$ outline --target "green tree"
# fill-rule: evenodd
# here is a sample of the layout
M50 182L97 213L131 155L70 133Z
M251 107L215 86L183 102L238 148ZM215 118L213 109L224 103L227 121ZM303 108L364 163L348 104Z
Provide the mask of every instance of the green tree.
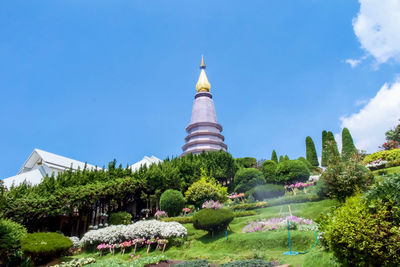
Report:
M290 184L296 182L303 182L307 181L310 175L310 173L308 167L300 160L287 160L289 161L280 162L278 165L276 172L277 179L277 183L284 184Z
M278 163L278 159L277 154L275 150L274 149L271 156L271 160L277 163Z
M267 160L262 163L262 172L267 183L268 182L276 182L276 173L277 165L278 165L275 161L271 160Z
M285 161L285 158L282 154L279 158L279 163Z
M289 155L285 155L284 160L285 158L285 162L286 161L290 160L288 156Z
M238 170L234 178L235 190L237 192L245 192L251 189L256 186L260 185L265 184L265 179L262 172L257 169L253 168L243 168L239 170Z
M343 160L347 160L357 154L357 150L354 144L353 139L348 128L343 128L342 133L342 153L341 151L342 158Z
M180 192L176 190L169 189L162 193L160 200L160 206L161 210L167 212L168 216L172 217L176 216L180 214L185 205L185 200L181 192Z
M322 133L322 144L321 161L321 166L323 167L327 167L328 157L326 150L326 144L328 140L328 133L325 129Z
M317 154L315 147L315 145L311 137L307 135L306 140L306 159L310 162L312 166L318 167L319 165Z
M240 168L255 168L257 166L257 162L256 158L250 157L245 157L241 158L236 158L235 160L237 164Z
M340 155L336 141L334 136L332 132L330 130L327 134L326 149L327 165L329 165L329 161L333 158L339 157ZM327 148L329 145L329 149Z

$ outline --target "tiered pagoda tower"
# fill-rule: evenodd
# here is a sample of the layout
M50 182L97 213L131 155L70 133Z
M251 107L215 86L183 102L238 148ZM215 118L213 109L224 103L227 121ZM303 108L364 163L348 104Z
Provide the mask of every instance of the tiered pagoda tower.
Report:
M224 137L221 133L223 129L221 125L218 123L216 114L212 95L210 91L211 86L208 80L205 72L206 66L202 56L200 67L201 70L198 81L196 85L196 92L195 99L193 104L192 113L190 124L186 127L186 131L188 134L185 139L185 144L182 148L183 152L181 156L191 153L198 154L204 151L217 151L221 150L226 151L228 146L224 142Z

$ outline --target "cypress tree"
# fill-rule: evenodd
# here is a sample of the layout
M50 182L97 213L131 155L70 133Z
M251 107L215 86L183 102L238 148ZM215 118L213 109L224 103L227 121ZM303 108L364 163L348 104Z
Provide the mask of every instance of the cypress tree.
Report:
M286 161L285 160L284 156L281 155L279 158L279 163Z
M321 161L321 166L326 167L327 167L328 159L327 155L327 151L326 147L328 139L328 133L325 129L322 133L322 144Z
M271 160L277 163L278 163L278 158L275 150L274 149L271 156Z
M341 156L342 154L342 159L346 160L353 156L353 155L357 154L357 150L354 144L353 139L348 129L347 128L343 128L342 133L342 149Z
M327 140L326 142L328 146L328 143L332 145L333 147L332 151L330 152L327 151L326 153L327 161L327 166L329 162L329 159L332 157L336 157L340 156L340 155L336 141L332 132L330 130L327 134ZM330 155L330 153L332 154L334 155Z
M284 160L285 158L285 162L286 161L290 160L288 156L289 155L285 155Z
M318 167L319 165L317 154L315 147L315 145L311 137L309 135L306 139L306 159L310 162L312 166Z

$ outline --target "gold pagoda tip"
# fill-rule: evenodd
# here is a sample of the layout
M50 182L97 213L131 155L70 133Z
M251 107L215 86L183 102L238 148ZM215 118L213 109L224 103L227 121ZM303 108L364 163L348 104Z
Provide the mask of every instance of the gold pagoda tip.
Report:
M207 78L205 71L206 65L205 66L203 55L202 57L200 67L201 70L198 81L196 85L196 88L197 92L209 92L211 87L211 86Z
M205 63L204 62L204 58L202 54L200 68L203 69L207 68L206 67Z

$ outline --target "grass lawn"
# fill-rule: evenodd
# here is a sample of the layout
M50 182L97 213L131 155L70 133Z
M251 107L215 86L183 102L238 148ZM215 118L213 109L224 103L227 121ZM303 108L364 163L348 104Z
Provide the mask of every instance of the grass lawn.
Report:
M373 171L373 174L376 176L380 176L380 172L384 171L387 173L384 175L396 174L400 174L400 166L395 167L387 168L384 169Z
M229 261L244 259L252 259L256 258L268 260L276 260L283 264L289 264L293 266L335 266L330 259L332 255L323 251L319 244L308 253L303 255L291 256L286 256L282 254L289 249L287 231L277 231L246 233L242 233L242 228L250 222L259 219L278 217L281 211L284 216L288 216L288 205L281 205L254 210L258 213L252 216L235 218L230 225L232 231L228 233L228 241L224 232L212 237L204 231L194 229L192 224L184 224L188 231L187 241L181 247L171 247L166 250L165 255L170 259L184 260L201 259L207 259L211 262L221 263ZM310 219L315 219L320 214L327 211L337 203L332 200L322 200L324 201L290 204L291 210L293 215ZM291 231L292 241L292 250L302 252L312 247L316 240L315 233L311 232ZM116 257L125 260L129 260L129 252L123 256L118 253L114 256L108 254L100 258L96 253L88 253L84 252L76 257L94 257L100 261ZM144 257L146 252L143 248L139 253ZM161 253L152 251L149 255L153 256Z

